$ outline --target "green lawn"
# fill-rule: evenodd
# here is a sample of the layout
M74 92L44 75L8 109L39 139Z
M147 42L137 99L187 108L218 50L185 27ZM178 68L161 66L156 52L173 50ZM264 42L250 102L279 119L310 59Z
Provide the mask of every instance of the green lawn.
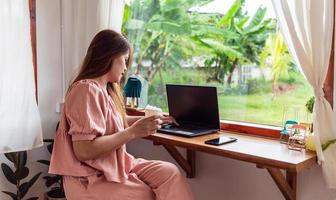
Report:
M221 119L225 119L237 121L251 122L253 123L280 126L282 124L284 108L290 106L304 106L309 97L313 95L312 89L300 74L295 73L295 80L290 83L296 88L275 96L270 91L246 95L225 93L223 84L215 82L206 83L206 73L201 70L179 69L170 69L172 70L163 71L162 74L163 83L187 84L200 85L209 85L216 86L219 93L218 97L219 103L219 107ZM164 87L160 81L160 77L158 74L153 81L149 89L149 104L163 108L164 112L168 110L167 108ZM267 83L271 88L271 83L267 81Z

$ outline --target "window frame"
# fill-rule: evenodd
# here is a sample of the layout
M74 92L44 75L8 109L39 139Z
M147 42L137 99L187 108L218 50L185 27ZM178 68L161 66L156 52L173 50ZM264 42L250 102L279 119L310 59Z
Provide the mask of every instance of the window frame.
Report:
M257 124L245 122L241 122L226 120L220 120L220 126L221 130L225 130L260 136L275 138L279 138L282 127L278 127L274 126ZM329 65L327 74L326 79L323 86L323 89L325 97L330 104L333 109L334 81L334 50L335 46L334 42L335 28L335 24L333 27L332 40L331 53L329 61ZM126 108L127 114L132 115L144 115L144 113ZM333 19L335 23L335 0L334 1L334 12Z
M237 132L254 135L259 136L275 138L279 138L282 127L278 127L269 125L256 124L247 122L241 122L221 119L220 126L221 130L224 130ZM335 27L334 25L333 30L331 53L330 57L329 62L328 72L323 87L325 97L332 107L333 109L334 81L334 41ZM133 115L145 115L141 112L130 111L127 107L126 109L128 114ZM335 0L334 1L334 13L335 11ZM333 16L335 23L335 13Z
M244 122L240 122L225 120L221 120L220 125L222 130L234 131L243 133L269 137L278 138L281 127L277 127L265 125L256 124ZM38 102L38 98L37 75L37 60L36 37L36 0L29 0L30 24L31 43L32 49L32 56L34 71L35 90L36 102ZM335 46L334 42L335 26L333 28L332 44L328 70L327 76L324 85L323 89L325 94L326 99L327 99L333 109L334 81L334 46ZM333 15L334 20L335 22L335 15ZM335 7L335 0L334 2L334 9Z
M237 132L247 134L271 138L279 138L280 136L281 127L272 126L268 125L257 124L245 122L232 121L228 120L220 120L220 128L221 130Z

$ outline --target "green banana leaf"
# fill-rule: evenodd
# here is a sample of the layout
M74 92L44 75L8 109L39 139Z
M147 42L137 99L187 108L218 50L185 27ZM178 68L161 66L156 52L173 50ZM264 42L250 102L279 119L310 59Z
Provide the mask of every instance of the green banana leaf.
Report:
M234 17L241 7L242 3L241 0L236 0L233 4L228 11L218 23L217 26L220 27L221 27L229 23L232 18Z

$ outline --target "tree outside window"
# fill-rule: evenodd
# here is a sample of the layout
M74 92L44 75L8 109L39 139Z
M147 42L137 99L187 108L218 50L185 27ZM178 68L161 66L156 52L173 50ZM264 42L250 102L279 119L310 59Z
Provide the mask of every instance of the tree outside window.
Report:
M132 73L139 73L149 82L148 97L148 103L155 106L161 107L164 111L168 111L165 92L165 83L204 85L217 86L220 114L222 119L278 126L282 126L284 109L289 106L304 106L306 102L313 93L311 88L294 63L289 53L278 28L276 18L268 16L271 8L261 4L253 13L247 12L246 4L252 1L255 5L258 1L250 0L237 0L228 5L223 5L225 13L218 13L215 8L211 9L211 5L216 5L216 1L202 0L133 0L126 4L122 31L133 43L135 50L135 61ZM204 12L204 7L208 7L208 11Z

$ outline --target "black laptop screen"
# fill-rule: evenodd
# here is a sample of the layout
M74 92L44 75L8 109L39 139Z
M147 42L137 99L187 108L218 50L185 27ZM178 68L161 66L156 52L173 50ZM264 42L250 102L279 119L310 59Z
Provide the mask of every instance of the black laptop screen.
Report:
M210 128L219 129L219 119L218 104L216 87L197 86L177 85L173 85L167 84L166 87L168 103L169 110L169 114L175 118L177 122L194 124L208 127Z

